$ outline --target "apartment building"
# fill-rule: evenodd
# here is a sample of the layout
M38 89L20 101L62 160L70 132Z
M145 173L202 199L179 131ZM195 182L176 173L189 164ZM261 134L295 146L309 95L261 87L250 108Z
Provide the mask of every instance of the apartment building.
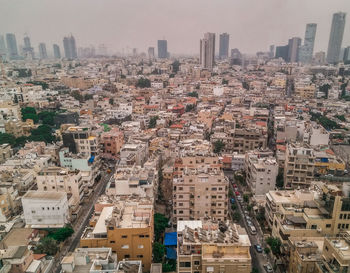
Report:
M142 261L142 266L144 271L149 272L152 260L153 223L153 219L154 209L152 200L138 197L123 197L102 196L95 205L95 212L90 222L90 226L84 231L80 241L80 247L85 248L108 247L112 248L113 253L117 254L119 260L126 259Z
M79 204L83 200L84 196L84 185L81 174L79 170L70 171L65 168L59 167L48 167L42 169L38 174L36 178L37 186L39 191L50 192L66 192L70 204L73 205Z
M332 150L328 149L323 149L325 150L316 150L314 151L315 159L315 166L314 173L320 175L325 175L329 174L336 175L343 175L346 167L345 163L340 157L336 156Z
M50 191L52 192L40 191L28 191L22 198L22 203L25 223L30 227L35 228L60 228L65 226L69 221L69 213L67 195L65 192L58 192Z
M272 155L272 152L260 151L256 150L251 152L246 153L245 162L246 182L254 196L258 199L260 198L264 200L265 198L265 194L270 191L275 189L276 182L276 178L278 174L278 164L276 160Z
M211 272L215 273L226 272L232 272L251 273L250 240L244 229L237 225L228 222L204 221L193 220L195 221L178 221L177 230L177 272L182 273L188 272L193 273L199 272L204 273Z
M4 223L11 219L11 218L19 213L21 208L21 203L20 198L18 192L19 191L14 188L16 187L10 184L2 186L0 186L0 222Z
M120 151L120 165L128 165L128 166L136 164L137 165L144 166L142 165L146 162L148 155L148 144L141 141L136 141L132 143L127 143L123 145Z
M191 157L184 157L176 159L174 166L173 185L173 220L175 225L178 220L195 220L209 217L210 218L223 221L227 221L227 206L228 186L229 182L227 178L225 177L218 157L210 156L195 156Z
M349 272L350 268L350 232L348 231L338 237L326 237L324 240L324 244L322 254L322 259L317 265L317 269L318 269L317 273L345 273Z
M13 151L10 144L1 144L0 147L0 164L2 164L3 163L13 155Z
M61 264L63 272L74 273L84 272L95 273L104 273L107 271L115 271L118 264L116 255L112 253L112 249L105 247L98 248L76 248L73 253L70 253L62 259Z
M92 157L84 153L80 154L75 154L71 153L67 147L60 149L59 158L60 166L68 169L72 171L79 170L85 187L91 188L100 175L101 173L100 168L101 164L99 155Z
M62 135L64 147L68 147L70 152L75 153L83 153L88 155L95 156L99 154L99 145L97 137L93 136L89 127L72 126L67 129Z
M220 132L214 133L211 137L211 142L214 143L217 141L222 141L225 145L223 149L223 153L232 153L236 152L240 154L244 154L248 151L258 149L265 149L267 144L267 132L259 128L251 127L253 128L237 128L230 130L226 132Z
M117 128L115 128L108 132L104 132L101 136L102 152L101 156L104 158L109 159L117 159L121 149L124 143L124 135L122 131L121 131Z
M272 213L273 217L272 224L272 235L281 239L282 243L293 237L313 237L334 236L348 230L350 226L350 200L347 189L343 191L334 185L319 182L314 184L314 188L312 191L313 198L302 202L300 199L293 202L288 201L281 203L274 213ZM267 201L266 210L270 210L274 203ZM288 190L282 194L288 195Z
M315 155L313 149L306 145L297 144L291 143L286 146L286 154L284 173L284 186L288 189L305 188L309 187L313 179L315 164Z

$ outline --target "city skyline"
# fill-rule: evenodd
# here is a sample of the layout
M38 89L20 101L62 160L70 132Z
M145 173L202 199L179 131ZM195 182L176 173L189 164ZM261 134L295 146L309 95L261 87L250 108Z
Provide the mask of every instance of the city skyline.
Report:
M13 2L6 0L0 1L3 8L0 12L0 33L4 35L8 33L15 33L19 41L26 32L31 38L32 44L36 46L43 41L48 45L57 44L61 46L61 38L70 32L77 38L77 45L82 46L106 44L112 53L125 53L133 48L138 48L138 52L147 52L148 47L156 47L158 39L168 39L168 51L172 54L193 54L198 55L198 39L206 32L221 33L226 32L231 36L230 44L231 48L239 48L243 53L254 54L258 51L267 50L270 44L278 45L292 37L303 37L306 23L314 23L318 25L314 52L327 50L332 18L332 14L341 11L350 14L350 7L345 0L332 1L332 8L315 0L306 1L288 1L284 3L274 0L269 3L257 3L253 5L239 1L232 3L226 0L218 7L209 1L205 8L200 8L193 19L192 14L197 8L199 1L195 0L185 5L185 1L180 1L176 4L153 0L147 4L137 0L132 3L121 1L117 4L102 0L101 8L96 8L92 1L84 1L84 13L82 13L78 22L73 22L76 18L75 14L82 5L81 1L76 1L70 5L71 9L67 13L64 20L60 20L60 12L65 7L64 2L50 4L50 8L35 0L28 3ZM350 45L350 29L346 24L342 47ZM267 19L260 11L262 7L277 11ZM207 20L205 19L209 12L220 15ZM33 19L28 10L35 10L34 12L40 20ZM98 15L106 19L101 22L97 22ZM253 16L244 17L240 15L246 12ZM312 11L317 2L317 13ZM138 11L134 12L136 5L142 14ZM42 24L42 20L46 20L47 24ZM123 27L127 21L128 28ZM303 9L299 9L302 2Z

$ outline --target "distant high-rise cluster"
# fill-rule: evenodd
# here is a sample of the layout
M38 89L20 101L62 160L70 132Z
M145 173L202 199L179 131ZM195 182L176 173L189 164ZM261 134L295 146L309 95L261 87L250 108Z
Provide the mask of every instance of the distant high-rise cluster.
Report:
M47 59L48 57L45 43L40 43L39 46L39 58L42 59Z
M209 33L209 32L204 34L204 38L200 40L200 63L202 68L211 69L213 68L215 61L215 33Z
M77 51L75 39L71 34L70 36L64 37L63 42L65 57L70 60L78 58L77 57Z
M7 33L6 35L6 39L7 51L10 58L11 59L17 59L19 56L18 52L17 43L15 35L11 33Z
M60 59L61 57L60 47L56 44L54 44L53 47L54 58L56 59Z
M167 44L167 40L158 40L158 58L163 59L167 58L168 56Z
M327 55L327 62L333 64L338 63L341 49L344 31L345 25L346 13L339 12L334 14L333 15L332 24L331 29L328 46Z

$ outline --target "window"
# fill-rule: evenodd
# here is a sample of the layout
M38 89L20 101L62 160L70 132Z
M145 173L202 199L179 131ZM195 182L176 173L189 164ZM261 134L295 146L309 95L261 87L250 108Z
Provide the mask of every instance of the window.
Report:
M126 259L130 258L130 255L126 254L127 255L124 255L125 260Z
M183 214L183 211L181 210L180 209L179 214Z
M343 214L340 214L339 217L339 219L343 219Z
M125 235L120 236L123 238L127 238L129 236Z
M326 224L326 228L331 228L331 224Z
M317 225L311 225L311 229L317 229Z
M129 245L122 245L121 248L124 249L129 249Z
M200 263L200 261L194 261L194 265L199 265Z
M47 206L47 210L50 210L49 206L48 208Z
M144 245L138 245L138 249L143 249L144 247Z
M37 212L34 210L30 211L34 214Z
M143 255L137 255L137 258L143 258Z
M179 266L182 267L191 267L191 262L180 262Z
M114 227L110 227L112 226L108 227L109 230L114 230Z
M116 242L114 241L110 241L111 244L114 244Z
M144 238L146 236L142 235L139 235L139 238Z

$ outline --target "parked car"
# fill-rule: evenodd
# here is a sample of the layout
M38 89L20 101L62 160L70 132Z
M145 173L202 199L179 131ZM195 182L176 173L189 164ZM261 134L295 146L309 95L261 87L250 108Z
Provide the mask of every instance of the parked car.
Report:
M258 253L262 253L262 251L263 251L261 246L262 245L256 244L254 246L256 250Z
M231 204L234 204L235 203L235 199L233 198L230 199Z
M247 225L249 226L253 226L253 223L249 220L247 220Z
M237 191L235 191L235 195L238 196L240 196L240 193Z
M247 221L251 221L252 220L250 216L246 215L245 214L245 218Z
M253 235L256 235L257 234L256 229L254 226L249 226L250 233Z
M265 267L266 272L271 273L273 272L272 266L268 263L266 264L264 264L264 269Z

